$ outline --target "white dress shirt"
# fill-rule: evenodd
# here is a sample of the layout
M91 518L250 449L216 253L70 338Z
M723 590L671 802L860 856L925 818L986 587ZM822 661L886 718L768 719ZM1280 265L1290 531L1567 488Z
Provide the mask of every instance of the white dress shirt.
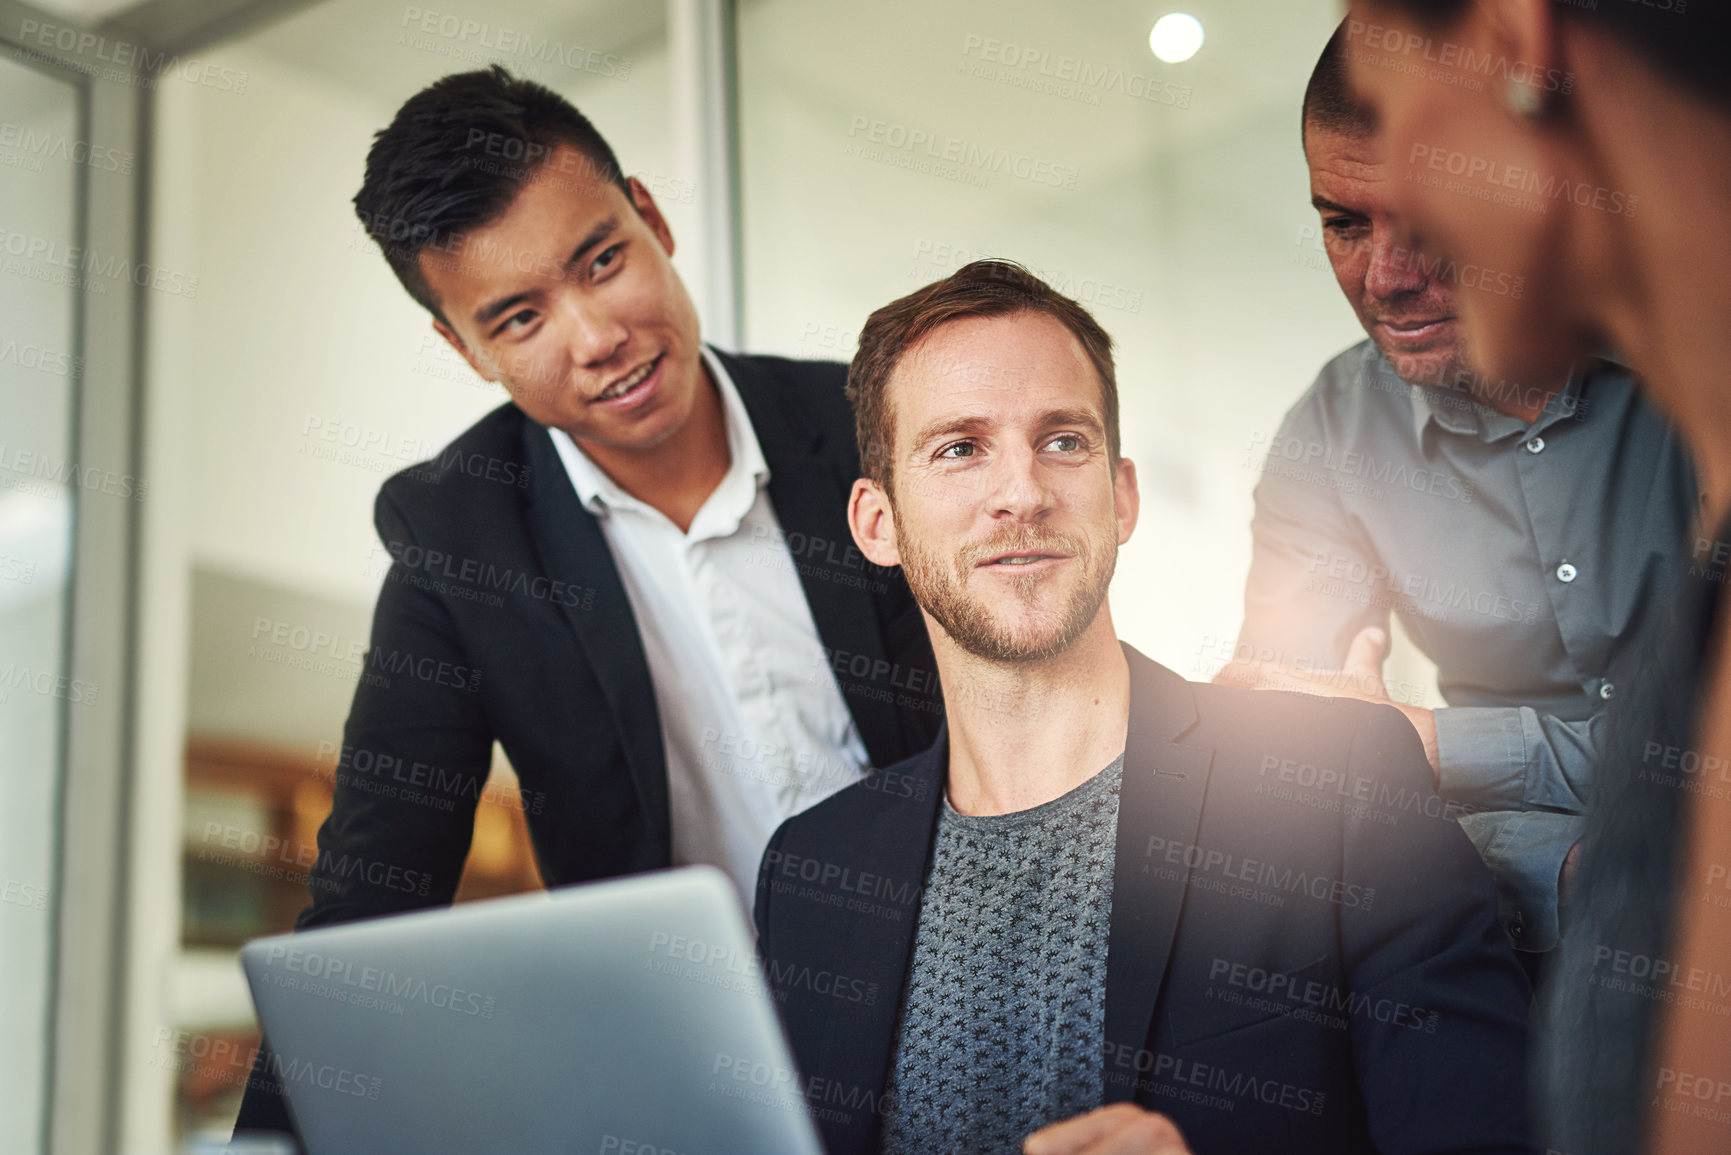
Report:
M731 875L750 907L762 852L780 822L860 778L868 757L826 656L767 490L769 471L747 412L720 360L706 347L702 357L722 400L731 465L684 533L663 514L620 489L561 429L550 432L582 504L598 518L630 600L652 677L665 749L674 864L714 864Z

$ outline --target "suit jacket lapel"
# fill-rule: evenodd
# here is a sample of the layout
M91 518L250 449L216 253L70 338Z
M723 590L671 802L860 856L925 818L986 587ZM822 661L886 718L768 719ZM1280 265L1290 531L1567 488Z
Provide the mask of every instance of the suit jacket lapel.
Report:
M525 456L532 469L527 508L532 541L546 576L579 588L578 606L558 602L593 668L622 743L641 803L662 846L670 853L671 840L665 755L652 678L630 603L610 547L596 518L582 505L546 428L524 417ZM583 598L580 591L593 591L592 597Z
M718 351L749 414L770 474L768 489L820 639L831 659L847 663L857 654L875 663L885 658L882 623L877 619L880 599L871 593L871 582L880 581L855 546L846 519L846 502L857 472L844 476L835 459L840 448L826 444L822 430L806 416L774 394L759 365ZM894 703L881 693L894 697L893 673L843 680L843 692L863 742L877 766L900 759L898 743L901 722Z
M875 1101L886 1090L907 971L910 964L921 903L917 899L907 904L904 918L887 922L880 915L861 913L853 922L842 958L850 972L879 983L880 998L863 1019L830 1016L814 1068L840 1081L843 1087L870 1089ZM883 807L860 837L857 870L888 880L891 886L923 888L945 785L947 762L947 726L934 745L904 764L902 771L913 781L912 796ZM869 1126L875 1129L882 1114L873 1112ZM871 1136L860 1135L862 1144Z
M1163 983L1189 881L1188 850L1195 845L1211 767L1213 748L1179 745L1172 741L1195 723L1191 689L1182 678L1125 645L1132 677L1130 724L1119 810L1104 1016L1105 1100L1110 1103L1134 1098L1137 1063L1130 1059L1146 1045L1154 1010ZM1175 862L1166 852L1179 846Z

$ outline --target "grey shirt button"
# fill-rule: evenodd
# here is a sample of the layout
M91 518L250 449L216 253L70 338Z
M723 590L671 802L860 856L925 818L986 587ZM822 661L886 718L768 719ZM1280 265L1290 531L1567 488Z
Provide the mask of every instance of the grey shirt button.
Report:
M1602 700L1610 700L1615 696L1616 690L1614 684L1608 680L1601 683L1599 690L1599 695Z
M1559 565L1556 571L1556 575L1559 580L1565 583L1570 583L1575 580L1578 574L1577 568L1572 564L1565 561Z
M1535 455L1541 453L1545 447L1545 442L1542 436L1534 436L1525 443L1525 447L1528 452Z

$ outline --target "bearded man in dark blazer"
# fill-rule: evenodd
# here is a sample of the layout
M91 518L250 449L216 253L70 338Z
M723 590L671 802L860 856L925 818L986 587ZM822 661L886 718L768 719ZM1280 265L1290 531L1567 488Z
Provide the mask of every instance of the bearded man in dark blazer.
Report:
M857 546L875 564L903 568L933 640L948 723L934 746L788 819L764 853L755 906L764 970L780 1003L799 1068L798 1096L819 1121L830 1155L930 1152L1263 1152L1316 1155L1526 1151L1526 979L1499 925L1491 876L1440 800L1413 726L1388 706L1190 683L1117 640L1106 595L1117 554L1138 520L1134 465L1121 457L1110 339L1083 309L1016 265L985 260L877 311L864 328L849 380L865 462L847 511Z

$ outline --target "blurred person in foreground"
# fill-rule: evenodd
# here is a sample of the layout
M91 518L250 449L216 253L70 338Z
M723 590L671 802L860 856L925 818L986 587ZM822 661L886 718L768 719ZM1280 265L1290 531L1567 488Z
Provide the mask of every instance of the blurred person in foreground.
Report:
M1612 715L1582 847L1581 870L1557 971L1547 985L1543 1079L1547 1142L1570 1155L1643 1151L1687 1155L1731 1150L1731 672L1724 667L1726 618L1721 605L1731 541L1731 107L1731 11L1724 3L1610 0L1584 6L1540 0L1380 0L1354 4L1348 17L1348 55L1353 86L1375 107L1387 142L1396 209L1417 228L1426 250L1460 261L1489 262L1525 279L1529 291L1518 301L1463 294L1462 305L1476 360L1487 373L1543 381L1597 348L1617 349L1682 432L1707 498L1695 537L1676 562L1670 626Z
M408 100L371 147L355 210L407 292L429 312L433 328L481 375L511 396L432 460L389 478L376 501L377 530L392 560L375 609L368 661L345 728L331 813L321 829L300 929L450 903L461 877L475 821L497 742L516 771L539 875L549 888L672 865L707 863L725 870L749 896L768 834L804 806L930 743L941 704L912 692L933 677L924 624L899 574L871 567L846 544L845 500L859 467L841 365L725 353L701 342L697 312L672 264L673 234L647 188L625 174L597 129L557 93L497 69L447 76ZM288 1130L276 1063L263 1046L236 1129Z
M1447 709L1397 704L1422 737L1443 797L1497 879L1502 922L1516 948L1541 953L1556 946L1563 867L1577 841L1609 703L1632 686L1630 663L1658 628L1672 561L1694 524L1699 498L1680 439L1622 366L1601 357L1530 386L1473 371L1458 298L1477 293L1523 296L1525 285L1494 267L1429 259L1411 249L1389 204L1391 168L1381 154L1375 117L1349 90L1343 23L1320 57L1305 94L1302 136L1322 237L1332 269L1369 338L1334 359L1282 421L1256 489L1253 555L1238 646L1217 680L1389 700L1381 675L1392 613L1437 669Z
M1112 340L1084 310L1017 265L981 260L871 315L848 377L866 475L854 484L848 516L859 549L878 564L902 568L928 622L949 722L932 749L851 786L782 825L765 852L755 905L765 971L781 1005L806 1094L832 1155L1024 1151L1037 1155L1278 1150L1284 1153L1524 1152L1527 983L1497 922L1492 880L1456 821L1429 813L1433 784L1417 735L1395 710L1357 701L1190 683L1117 640L1106 594L1118 552L1138 523L1135 467L1120 456ZM1420 805L1329 808L1327 790L1280 787L1284 767L1329 768Z

